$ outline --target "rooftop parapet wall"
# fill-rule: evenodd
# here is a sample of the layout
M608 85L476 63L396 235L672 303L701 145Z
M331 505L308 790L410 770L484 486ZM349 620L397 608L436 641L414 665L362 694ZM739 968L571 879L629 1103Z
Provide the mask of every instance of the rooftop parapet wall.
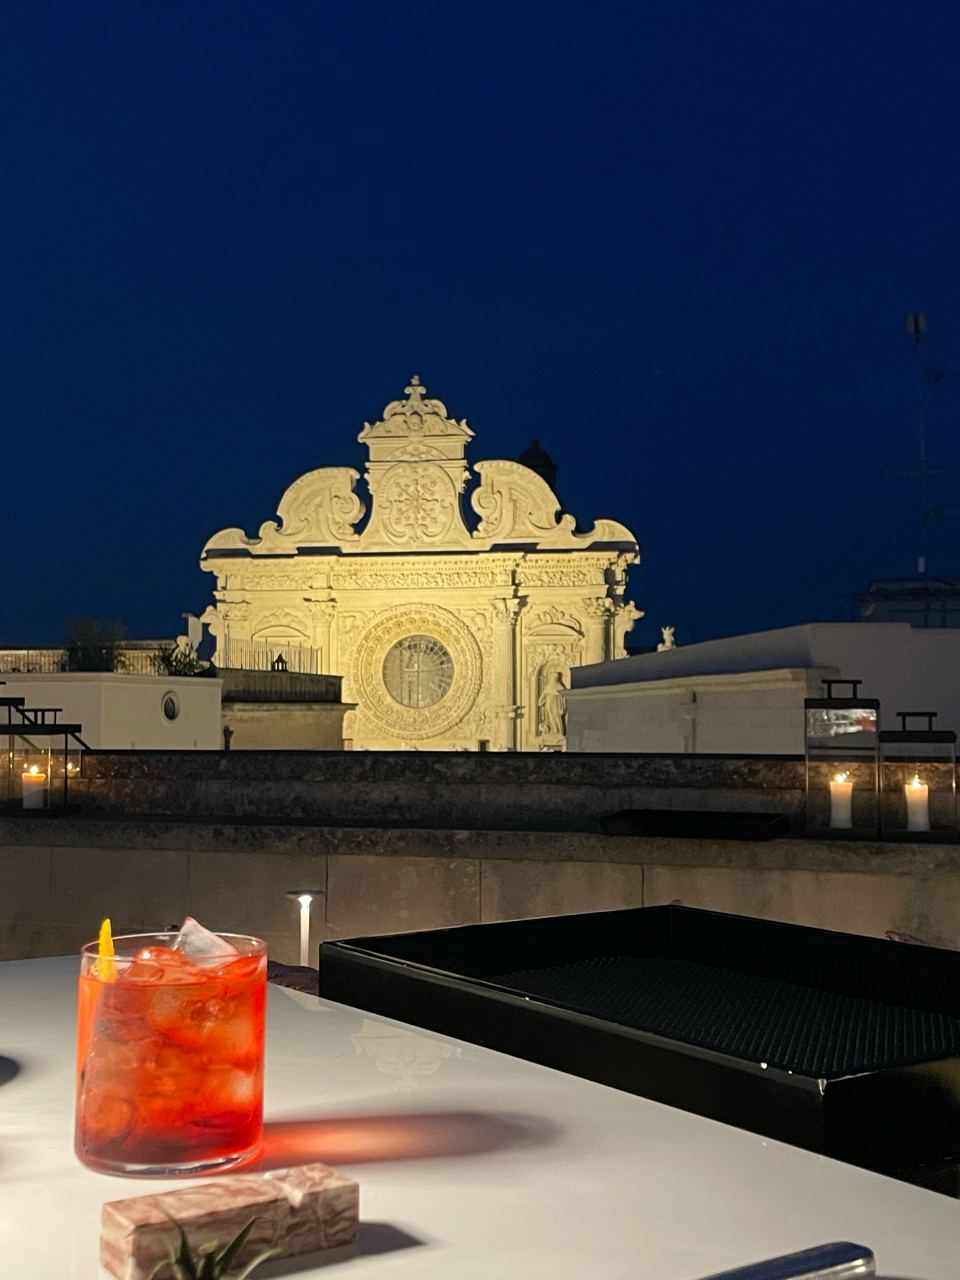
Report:
M296 963L299 934L296 905L286 895L292 884L324 887L326 896L315 905L313 940L498 920L683 901L688 905L851 932L919 938L936 945L960 947L960 846L790 839L762 841L620 837L564 831L489 831L188 820L145 820L83 814L45 823L0 817L0 959L71 953L93 937L103 915L110 915L118 932L143 932L192 914L214 929L254 933L268 940L272 958Z
M86 814L163 816L178 819L232 819L374 826L418 825L428 828L457 826L477 830L599 831L601 818L630 809L682 810L700 813L785 814L795 835L803 833L805 822L805 767L802 758L781 756L637 755L624 754L283 751L224 751L86 753L75 794ZM929 763L924 770L937 794L949 789L949 765ZM903 790L903 765L892 761L885 770L884 789L892 798Z
M417 823L492 828L595 830L600 817L631 807L712 811L786 813L799 820L803 806L804 767L802 760L780 757L647 756L409 752L249 752L150 752L92 753L86 757L77 795L87 812L220 817L269 817L272 821L307 820L369 824Z
M338 675L303 673L288 671L266 671L226 668L218 668L216 673L222 682L222 701L233 703L339 703L341 698L342 677Z

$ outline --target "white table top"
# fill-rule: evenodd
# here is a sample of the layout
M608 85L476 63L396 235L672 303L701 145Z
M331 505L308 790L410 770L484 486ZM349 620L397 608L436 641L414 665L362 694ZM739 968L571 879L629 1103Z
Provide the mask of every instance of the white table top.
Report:
M872 1246L882 1275L900 1280L956 1280L960 1273L960 1204L944 1197L593 1083L312 997L271 987L267 1067L268 1158L276 1167L320 1158L357 1176L361 1187L362 1241L295 1268L270 1263L255 1275L295 1274L305 1280L332 1266L346 1280L693 1280L755 1260L843 1238ZM0 963L0 1053L21 1063L20 1075L0 1086L0 1275L11 1280L102 1280L97 1260L100 1207L106 1201L179 1184L112 1178L84 1170L72 1153L76 959L55 958Z

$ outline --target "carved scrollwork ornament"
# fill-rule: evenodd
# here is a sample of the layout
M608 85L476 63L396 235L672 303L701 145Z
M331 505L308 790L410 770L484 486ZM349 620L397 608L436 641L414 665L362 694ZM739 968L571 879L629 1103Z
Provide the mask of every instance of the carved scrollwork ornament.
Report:
M596 622L605 620L612 613L614 605L612 600L606 596L601 598L587 598L583 600L583 607L590 618Z
M558 606L549 606L537 612L532 621L532 626L540 628L563 628L575 632L579 635L583 633L583 626L579 619Z
M245 622L249 619L251 610L249 602L225 602L219 606L219 612L222 618L228 625L232 625Z
M260 632L268 630L289 630L297 632L305 637L308 632L309 622L304 611L274 610L260 616L253 625L252 630L255 638Z
M514 597L511 598L496 598L491 601L491 607L497 624L508 625L515 623L527 603L522 599Z

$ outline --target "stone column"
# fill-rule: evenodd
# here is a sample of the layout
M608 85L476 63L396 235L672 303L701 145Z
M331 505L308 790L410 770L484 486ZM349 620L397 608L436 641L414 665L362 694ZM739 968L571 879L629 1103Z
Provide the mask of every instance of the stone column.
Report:
M494 623L493 640L494 668L492 708L494 726L491 743L493 750L508 751L517 749L517 707L520 676L517 631L517 622L523 603L517 598L497 598L492 601Z
M511 746L507 748L517 751L522 750L522 737L523 727L522 723L523 707L515 704L507 708L505 719L506 732L509 736Z
M332 638L334 631L332 624L336 609L336 600L309 600L314 616L314 634L313 639L314 647L320 651L320 660L318 664L318 674L330 674L338 671L334 664L338 656L334 654Z
M588 619L586 630L584 660L585 664L605 661L614 654L610 633L613 614L613 601L606 597L584 599L583 604Z
M249 643L249 632L250 610L249 603L245 601L222 601L218 607L220 629L218 633L217 661L225 666L237 665L241 661L244 647Z
M527 598L519 598L511 602L513 609L513 698L510 713L513 719L513 749L519 751L523 749L524 729L524 719L532 714L534 726L536 719L536 710L525 706L523 634L521 621L522 613L528 603Z

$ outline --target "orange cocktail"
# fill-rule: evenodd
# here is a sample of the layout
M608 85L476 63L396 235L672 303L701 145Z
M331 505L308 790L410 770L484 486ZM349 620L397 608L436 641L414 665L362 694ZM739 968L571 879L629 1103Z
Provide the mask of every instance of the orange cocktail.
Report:
M79 991L78 1078L76 1117L76 1154L86 1165L104 1172L167 1175L202 1171L232 1164L256 1154L262 1141L263 1067L267 950L262 940L236 935L218 935L224 951L196 958L177 949L179 933L117 937L115 958L100 955L97 943L83 948Z

